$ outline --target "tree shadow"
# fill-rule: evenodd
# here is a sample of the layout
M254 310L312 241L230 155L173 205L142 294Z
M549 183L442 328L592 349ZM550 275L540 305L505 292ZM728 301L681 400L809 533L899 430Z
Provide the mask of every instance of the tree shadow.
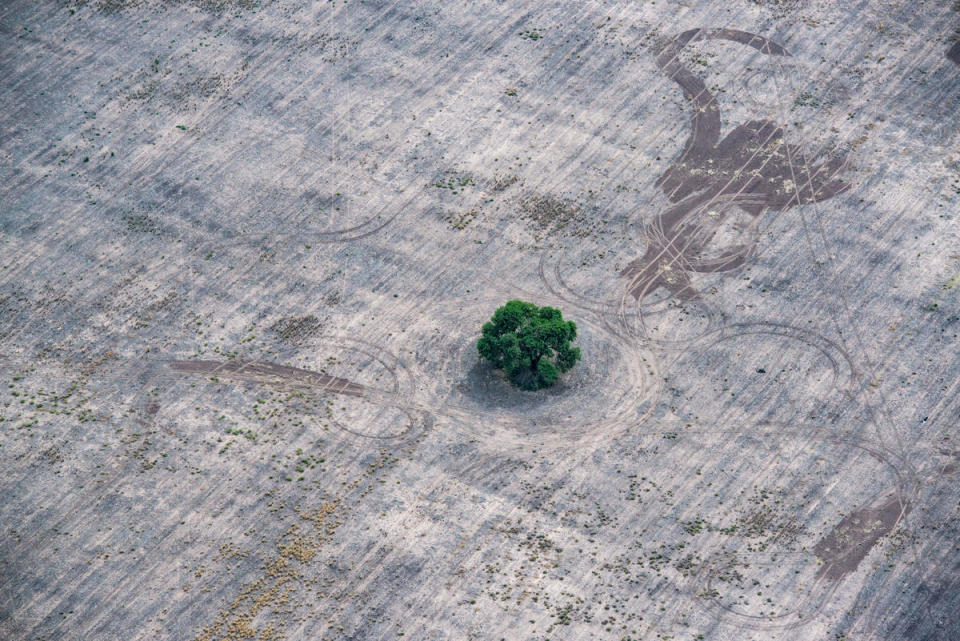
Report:
M469 355L462 362L464 375L456 382L456 387L466 399L486 410L509 410L521 413L534 410L539 411L552 402L570 393L571 387L569 377L573 377L576 367L561 377L554 386L538 390L523 390L513 384L508 378L503 370L495 368L475 355Z

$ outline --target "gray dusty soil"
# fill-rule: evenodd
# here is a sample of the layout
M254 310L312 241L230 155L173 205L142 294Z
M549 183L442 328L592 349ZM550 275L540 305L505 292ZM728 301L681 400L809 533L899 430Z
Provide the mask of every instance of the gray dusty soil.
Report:
M960 298L960 6L950 2L733 1L392 3L360 0L302 3L279 0L7 0L0 16L0 639L67 640L507 639L937 641L960 640ZM556 306L579 325L583 361L550 390L521 393L477 358L478 329L498 305L514 297Z

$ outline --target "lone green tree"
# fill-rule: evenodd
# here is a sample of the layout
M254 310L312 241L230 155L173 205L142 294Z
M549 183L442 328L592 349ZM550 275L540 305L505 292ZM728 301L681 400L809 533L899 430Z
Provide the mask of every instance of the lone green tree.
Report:
M521 389L534 390L551 386L557 381L560 374L570 369L581 357L580 347L570 347L577 335L576 323L563 320L560 310L517 300L512 300L496 310L491 320L482 326L482 336L476 344L480 355L491 362L495 367L504 369L510 380Z

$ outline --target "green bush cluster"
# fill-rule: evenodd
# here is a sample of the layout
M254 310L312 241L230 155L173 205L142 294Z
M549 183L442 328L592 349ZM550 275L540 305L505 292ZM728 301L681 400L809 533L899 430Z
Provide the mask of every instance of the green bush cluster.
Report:
M495 367L504 369L510 380L521 389L534 390L549 387L556 383L560 374L570 369L581 357L580 348L569 345L577 336L577 327L573 321L564 321L560 310L517 300L512 300L496 310L491 320L483 325L482 336L476 344L480 355L491 362Z

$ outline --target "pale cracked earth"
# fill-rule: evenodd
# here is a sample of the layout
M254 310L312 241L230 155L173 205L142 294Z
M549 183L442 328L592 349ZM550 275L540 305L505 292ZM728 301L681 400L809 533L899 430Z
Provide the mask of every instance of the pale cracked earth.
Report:
M660 0L643 2L294 2L287 0L5 0L0 13L0 638L7 640L480 640L955 641L960 638L960 353L960 5L947 1ZM519 393L478 360L475 344L483 320L511 297L556 306L579 325L583 360L553 391Z

